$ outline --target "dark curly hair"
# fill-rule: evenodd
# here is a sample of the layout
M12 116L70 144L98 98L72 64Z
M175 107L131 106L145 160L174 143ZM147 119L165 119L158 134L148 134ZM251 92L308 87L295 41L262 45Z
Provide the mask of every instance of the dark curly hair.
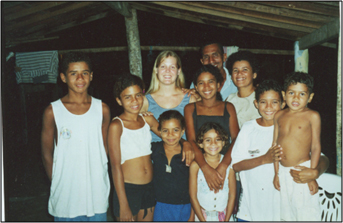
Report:
M117 97L120 98L120 94L128 87L132 86L137 85L143 90L144 88L144 84L141 78L135 75L133 75L129 73L125 73L121 75L116 81L113 88L114 97L117 98Z
M259 84L255 90L255 98L257 102L259 101L261 94L265 93L264 92L272 90L278 93L280 97L281 103L283 102L282 89L281 85L275 80L271 79L265 79L264 81Z
M200 128L196 136L196 142L198 145L203 143L205 133L206 133L211 130L214 129L219 136L224 142L225 143L224 146L228 144L229 142L229 138L228 134L220 124L213 122L205 122ZM203 148L202 151L204 152Z
M301 72L292 72L288 74L287 74L284 81L284 91L286 91L290 85L293 85L299 83L305 84L308 88L310 94L313 93L314 82L314 78L310 74Z
M91 61L88 55L82 52L69 52L62 55L62 61L60 65L60 72L64 74L66 74L67 71L70 63L81 62L85 62L88 66L91 72L93 71Z
M244 61L242 60L249 62L250 65L252 69L253 73L257 73L258 74L260 69L258 61L256 57L252 52L248 51L238 51L238 52L231 54L228 58L226 63L226 67L231 75L232 75L232 71L234 63L238 61Z
M185 119L182 115L181 113L176 110L170 110L163 112L159 117L158 119L159 123L158 130L161 131L162 125L164 121L169 121L167 120L175 119L179 121L181 126L182 130L185 129L186 125L185 123Z
M197 84L197 81L200 75L205 72L211 73L215 78L217 83L219 83L223 82L223 78L218 68L217 68L210 64L206 65L202 65L200 69L197 70L194 76L193 81L194 86L198 85ZM218 101L219 100L221 101L223 100L221 95L219 91L218 91L216 96Z

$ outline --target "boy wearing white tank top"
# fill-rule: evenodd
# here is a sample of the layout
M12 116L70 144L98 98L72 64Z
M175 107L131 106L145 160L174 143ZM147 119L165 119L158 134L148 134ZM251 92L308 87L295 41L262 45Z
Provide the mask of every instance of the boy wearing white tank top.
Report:
M42 153L43 163L48 176L51 181L51 185L49 201L49 213L54 216L54 221L107 221L108 198L110 190L110 185L107 166L108 161L107 156L107 146L106 144L107 132L110 120L110 111L108 106L100 100L92 97L88 94L87 90L93 77L92 67L89 57L82 53L74 52L65 54L62 62L60 76L63 82L67 84L69 93L62 98L52 103L45 110L43 116L43 125L41 137Z

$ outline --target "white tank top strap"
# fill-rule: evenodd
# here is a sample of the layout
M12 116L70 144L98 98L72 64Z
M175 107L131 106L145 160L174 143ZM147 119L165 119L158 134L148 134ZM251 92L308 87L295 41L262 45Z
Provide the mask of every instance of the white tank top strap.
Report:
M124 125L122 120L117 116L118 117L113 118L113 120L117 119L120 120L121 123L123 128L124 128Z
M147 124L147 123L143 115L141 114L139 114L143 119L146 124Z

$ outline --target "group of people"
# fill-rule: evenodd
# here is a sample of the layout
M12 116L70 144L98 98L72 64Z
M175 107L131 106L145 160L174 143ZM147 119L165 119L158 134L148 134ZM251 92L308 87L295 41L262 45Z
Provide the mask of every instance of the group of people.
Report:
M229 56L225 66L226 56L220 43L205 43L200 49L202 66L195 72L190 89L185 89L185 81L180 58L174 51L162 51L155 60L150 86L145 95L142 79L132 74L122 74L114 83L114 98L123 109L123 113L111 120L109 106L88 94L87 90L93 77L91 60L85 54L76 52L66 53L61 64L61 80L68 85L68 94L46 107L43 116L42 141L42 153L43 163L51 183L49 210L55 221L107 221L107 211L110 199L113 203L113 212L117 221L273 221L320 220L317 179L328 167L328 158L321 154L320 137L320 115L306 106L313 98L313 78L308 74L296 72L288 74L282 87L274 80L265 80L257 86L253 83L259 71L255 56L249 52L240 51ZM109 199L111 173L114 187L113 196ZM110 172L107 168L110 160Z

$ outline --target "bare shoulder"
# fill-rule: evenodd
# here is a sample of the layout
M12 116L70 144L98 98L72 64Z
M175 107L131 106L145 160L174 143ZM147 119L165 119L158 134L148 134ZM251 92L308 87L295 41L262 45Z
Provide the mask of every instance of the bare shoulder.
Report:
M196 102L192 102L192 103L187 104L184 109L185 113L186 111L189 112L193 112L194 108Z
M119 131L121 134L122 130L122 124L120 120L118 119L114 119L110 122L109 129L109 130L114 131Z
M145 119L146 122L151 126L152 126L154 122L157 122L156 118L152 115L147 115L149 116L143 116L145 117L141 116L144 120Z
M103 114L109 114L110 113L110 109L108 105L106 103L102 102L102 106Z
M307 115L310 119L315 121L316 120L320 120L320 116L319 112L318 112L314 110L311 110L307 111L306 117Z
M286 109L282 110L277 111L274 117L276 120L281 117L281 116L285 114Z
M149 103L147 98L146 97L145 95L143 98L143 105L140 111L142 113L147 112L149 108Z
M50 105L46 107L43 114L43 118L50 118L54 119L53 109L51 103Z
M193 160L190 166L190 171L193 172L198 172L199 168L199 166L195 160Z
M226 107L228 111L229 109L229 111L236 108L234 106L231 102L226 102Z

